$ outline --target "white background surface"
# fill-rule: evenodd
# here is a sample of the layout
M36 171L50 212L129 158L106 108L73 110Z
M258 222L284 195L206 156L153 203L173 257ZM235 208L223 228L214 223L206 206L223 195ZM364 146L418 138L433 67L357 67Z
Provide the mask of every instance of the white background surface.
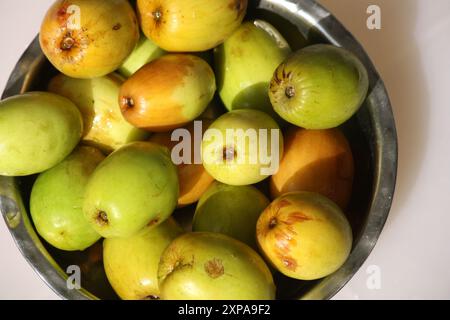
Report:
M400 148L399 171L397 189L392 210L379 242L369 258L357 274L335 298L340 299L450 299L450 106L449 102L450 82L450 0L321 0L346 25L363 44L380 72L390 93L397 124ZM1 0L0 5L0 89L4 88L8 77L20 55L38 32L41 20L52 0ZM39 279L16 248L5 224L0 222L0 299L59 299L56 295ZM382 30L370 31L366 28L366 10L370 3L380 5L382 12ZM381 289L371 291L366 284L368 277L367 268L372 265L378 266L381 272Z

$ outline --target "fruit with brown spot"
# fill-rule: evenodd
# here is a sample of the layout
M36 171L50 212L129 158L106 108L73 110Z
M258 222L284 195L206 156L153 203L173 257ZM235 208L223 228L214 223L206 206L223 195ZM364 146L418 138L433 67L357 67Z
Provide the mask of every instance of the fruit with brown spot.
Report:
M309 129L327 129L337 127L352 117L357 111L365 100L368 91L369 83L367 71L361 61L351 52L343 48L322 44L317 44L302 49L289 56L276 70L270 83L269 96L275 111L285 120L297 126Z
M252 249L243 243L222 234L205 232L195 232L182 235L172 242L162 255L158 271L159 284L161 292L161 298L168 300L270 300L275 298L275 287L272 276L268 267L260 256Z
M138 0L137 5L138 15L142 29L145 35L165 50L175 52L190 52L205 51L213 48L222 43L241 23L246 13L248 0L198 0L194 1L178 0Z
M166 132L172 129L181 127L198 117L207 107L213 98L216 89L214 73L209 65L202 59L192 55L184 54L168 54L145 65L124 83L120 91L119 103L125 119L136 127L155 132Z
M278 172L270 178L271 196L274 199L285 193L296 191L305 191L316 192L328 197L339 205L343 211L345 210L351 198L354 172L354 163L351 149L346 138L339 129L315 130L309 130L297 128L290 128L285 135L285 145L284 154Z
M41 26L40 35L40 44L45 55L58 70L69 76L77 78L92 78L106 75L116 70L133 50L139 38L139 29L137 19L133 9L127 0L111 0L107 1L101 0L57 0L48 11Z
M336 204L324 196L315 193L303 192L292 192L284 195L276 199L261 215L257 224L257 236L258 244L268 261L279 271L289 277L302 280L312 280L324 277L336 271L343 265L350 253L352 245L352 234L350 225L345 216Z

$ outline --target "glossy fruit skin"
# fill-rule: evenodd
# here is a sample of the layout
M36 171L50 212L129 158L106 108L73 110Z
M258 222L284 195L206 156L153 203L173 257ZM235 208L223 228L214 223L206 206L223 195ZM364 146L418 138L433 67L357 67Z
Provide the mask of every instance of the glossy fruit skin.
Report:
M0 154L0 175L9 176L26 176L42 172L52 167L60 162L73 151L82 136L83 126L81 114L73 103L65 98L54 94L42 92L33 92L8 98L0 102L0 139L1 143Z
M188 131L191 137L190 146L191 154L190 163L182 163L177 165L178 175L180 187L180 192L178 200L178 207L186 206L197 202L200 198L213 182L215 180L211 176L205 169L202 164L195 164L195 155L196 151L200 156L200 151L201 143L195 143L194 136L194 124L191 124L184 129ZM155 143L165 146L172 152L175 146L184 141L172 141L172 132L170 133L155 133L150 137L149 141ZM202 120L202 131L204 132L212 122L208 120Z
M257 237L258 243L267 260L279 271L289 277L302 280L315 280L326 276L334 272L343 265L350 253L352 245L352 233L350 225L345 216L336 204L324 196L315 193L303 192L294 192L283 195L275 200L271 204L261 215L257 224Z
M270 85L269 96L275 111L285 120L295 125L308 129L325 129L337 127L349 119L355 114L365 99L368 89L368 75L364 66L355 55L344 49L329 45L320 44L307 47L294 53L279 66L275 72Z
M198 117L207 107L213 98L216 89L214 73L209 65L203 60L193 55L183 54L168 54L147 64L126 81L121 88L119 101L124 118L136 127L155 132L166 132L183 126Z
M88 144L93 145L108 153L113 151L130 142L147 139L148 134L146 131L135 128L124 119L121 113L117 98L119 94L120 88L124 80L118 75L113 73L106 76L90 79L79 79L68 77L63 74L59 74L52 79L49 84L48 91L59 94L69 99L77 105L83 117L84 126L83 141Z
M121 299L126 300L152 300L159 299L160 294L157 277L158 267L161 255L168 245L178 236L182 233L182 229L178 225L172 218L170 218L158 226L147 226L136 235L129 238L125 238L105 239L103 243L103 255L105 271L109 281L114 289Z
M83 212L96 231L106 238L129 237L137 233L147 225L158 225L167 219L172 213L176 207L179 191L179 186L176 168L172 163L168 149L149 142L133 142L112 153L100 164L91 177L86 188Z
M257 135L256 146L249 139L245 139L245 145L240 144L241 139L238 130L245 132L250 129L251 131L256 130L256 134L261 129L267 130L267 150L266 154L273 164L276 160L275 156L271 153L273 131L278 133L278 138L274 147L281 160L283 152L283 137L280 129L277 123L265 113L261 111L250 109L242 109L238 110L234 110L223 115L213 122L203 137L202 146L202 154L203 164L208 173L218 181L231 185L245 185L254 184L266 179L269 175L263 173L261 169L269 166L262 163L257 153L255 156L257 161L252 163L252 150L262 144ZM227 141L224 139L217 139L208 135L208 130L211 134L215 131L219 132L225 138L227 129L234 130L235 134L233 135L232 144L227 145Z
M158 271L158 276L162 299L167 300L272 300L275 296L275 286L269 269L261 257L252 249L243 243L222 234L205 232L195 232L182 235L174 240L166 249L162 255Z
M135 13L128 1L124 0L57 0L49 9L43 21L40 32L40 45L45 55L60 72L75 78L92 78L106 75L117 69L133 50L139 38L139 29ZM72 11L75 7L79 10Z
M288 44L275 28L265 21L257 20L243 23L222 45L215 49L215 64L217 72L218 86L218 91L223 102L228 110L248 108L261 110L267 113L277 121L278 116L273 109L268 94L269 84L272 78L274 71L288 56L291 52Z
M69 251L83 250L93 245L96 241L100 239L100 235L94 230L85 218L82 211L82 204L86 185L89 178L99 163L104 160L104 156L98 149L88 146L81 146L75 150L72 154L61 163L40 175L33 186L30 199L30 210L33 222L39 234L49 243L53 246L59 249Z
M245 16L247 8L247 0L198 0L194 1L178 0L137 0L137 6L138 16L140 21L141 27L145 35L165 50L173 52L192 52L205 51L216 47L232 34L235 29L238 28Z
M264 194L252 186L231 186L216 182L203 194L197 205L193 221L193 231L203 232L204 231L222 233L245 243L251 247L256 249L256 224L260 215L270 203Z
M166 54L166 52L160 48L149 39L142 35L137 45L133 51L128 57L118 70L121 75L127 78L131 76L144 65Z
M270 178L270 188L272 200L285 193L296 191L306 191L319 193L329 198L339 205L342 210L346 209L351 197L354 173L354 162L352 152L349 144L346 138L339 129L313 130L309 130L298 128L290 128L284 136L284 154L278 172Z

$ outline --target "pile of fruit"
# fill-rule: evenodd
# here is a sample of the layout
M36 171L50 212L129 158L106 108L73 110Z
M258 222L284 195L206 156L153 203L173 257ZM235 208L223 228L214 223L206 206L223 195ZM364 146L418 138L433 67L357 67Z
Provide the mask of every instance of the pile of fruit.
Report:
M245 20L248 0L139 0L134 5L125 0L57 0L47 12L41 27L40 42L44 54L59 72L48 84L48 92L29 92L0 102L0 174L7 176L38 175L30 195L30 213L37 232L49 244L61 250L72 251L85 250L103 238L103 264L110 283L121 299L274 299L276 290L273 274L279 272L294 279L311 280L322 278L336 271L346 260L352 248L352 230L344 213L351 197L354 168L352 153L346 138L337 128L355 114L365 99L368 88L368 75L362 63L352 54L341 48L323 44L308 46L294 53L280 33L269 23L259 20ZM189 206L196 209L193 220L183 229L172 214Z

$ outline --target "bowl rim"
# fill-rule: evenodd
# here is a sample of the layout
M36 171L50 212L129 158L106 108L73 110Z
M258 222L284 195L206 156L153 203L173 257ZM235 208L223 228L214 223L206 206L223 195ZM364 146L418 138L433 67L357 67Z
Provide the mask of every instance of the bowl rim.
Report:
M260 0L256 8L265 9L281 13L283 17L291 18L302 33L307 34L311 28L316 28L331 44L348 49L358 56L367 69L371 86L371 90L367 98L376 108L370 109L370 121L377 139L374 155L374 184L367 219L362 228L359 241L354 244L351 254L343 266L333 274L321 280L299 299L330 299L345 285L360 268L374 248L388 217L394 194L396 181L398 158L398 146L395 122L387 91L381 78L369 57L361 45L345 27L326 9L314 0ZM15 177L0 177L0 210L17 247L33 269L48 286L63 299L76 299L81 300L98 298L83 288L69 289L67 283L68 276L57 264L49 254L37 236L23 204ZM33 70L37 64L42 63L45 59L40 48L38 35L25 51L13 70L2 95L3 99L23 92L30 78L29 70ZM304 20L312 25L305 29Z

